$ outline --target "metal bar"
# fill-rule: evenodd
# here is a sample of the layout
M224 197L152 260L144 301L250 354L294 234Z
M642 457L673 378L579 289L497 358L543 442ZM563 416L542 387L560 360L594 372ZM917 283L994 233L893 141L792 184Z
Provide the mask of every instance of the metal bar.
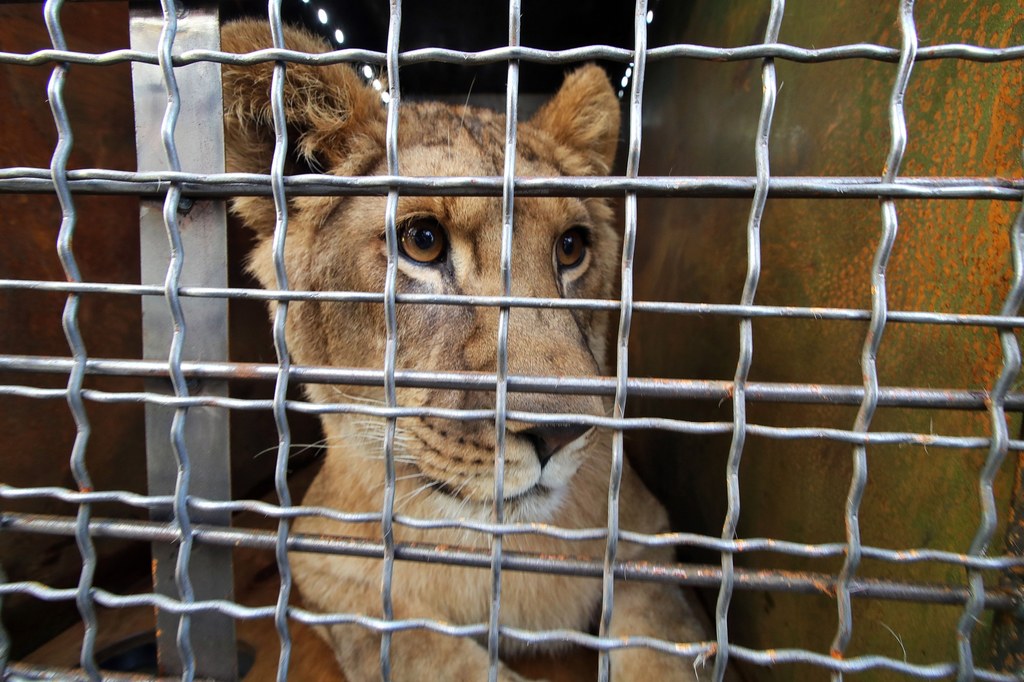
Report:
M746 275L740 303L747 306L753 305L761 271L760 226L767 202L770 177L769 137L776 104L777 90L775 66L773 59L765 59L761 67L762 97L755 141L755 163L757 182L746 231L748 261ZM733 414L733 431L726 467L727 509L722 532L722 540L735 539L739 521L741 504L739 472L748 429L746 410L746 389L753 358L753 322L751 317L743 317L739 325L739 355L734 377ZM734 556L730 553L722 553L721 561L723 579L720 587L715 610L717 651L714 663L713 678L716 682L724 681L730 654L728 615L734 584ZM772 0L764 36L765 43L777 40L783 19L785 7L784 0Z
M854 386L764 382L747 382L746 394L747 401L810 404L859 405L864 396L864 386ZM977 410L987 409L988 393L982 390L950 389L923 389L911 387L879 387L878 407L896 407ZM633 377L627 380L628 391L635 396L670 399L730 400L733 394L733 382L721 380L672 379ZM510 375L508 381L509 391L544 393L592 395L615 395L615 379L610 377L557 377ZM396 369L395 378L397 387L495 391L496 374L473 372L432 372ZM258 363L183 361L181 367L185 377L195 380L268 381L276 379L277 365ZM300 366L291 366L290 376L299 382L362 386L384 386L384 372L371 369ZM153 378L166 376L168 366L165 361L89 358L85 364L86 375ZM67 374L73 366L73 360L65 357L0 355L0 370L7 371ZM1024 412L1024 393L1013 392L1006 395L1005 410L1013 412Z
M87 672L83 670L34 665L22 663L12 663L1 679L5 682L17 682L42 681L51 682L57 679L61 682L92 682L95 678L91 678ZM175 677L157 677L146 675L114 672L107 670L102 670L98 673L103 682L173 682L179 679ZM195 682L214 682L205 678Z
M502 184L502 215L499 262L502 296L512 296L512 257L515 196L514 185L516 156L519 95L519 61L509 60L507 68L505 135ZM496 525L504 522L504 488L508 383L508 338L511 308L502 305L499 309L496 339L496 356L494 476L492 518ZM488 668L488 682L498 682L499 665L501 592L502 582L503 537L498 533L490 537L491 572L487 638ZM521 15L521 0L508 0L508 38L510 48L520 44Z
M616 368L613 416L618 419L624 418L628 391L628 343L633 311L633 268L638 224L636 192L628 192L625 197L623 242L620 266L620 303L616 342ZM607 535L602 575L602 596L599 626L599 636L609 636L614 608L614 570L620 537L619 520L619 505L624 462L624 432L619 428L613 434L607 505ZM633 70L628 109L629 121L626 178L638 178L642 139L643 88L647 55L647 0L636 0L634 7L632 64ZM611 660L608 652L600 652L598 680L608 682L611 678Z
M163 361L163 371L148 378L147 391L181 397L226 397L227 383L216 379L188 381L181 369L182 360L223 360L227 358L227 303L219 300L180 300L176 289L182 284L226 286L226 222L224 201L182 202L180 185L171 182L163 201L141 201L142 283L163 284L166 300L143 298L143 357ZM223 136L221 124L220 66L199 63L176 74L171 67L171 50L219 47L218 13L215 5L179 12L168 2L162 12L141 4L131 9L131 37L133 48L160 50L160 68L133 63L133 76L139 168L145 171L189 169L192 173L223 171ZM188 495L230 500L230 463L228 457L228 412L208 407L172 408L146 404L147 474L151 494L174 494L173 516L154 514L154 519L171 519L181 526L182 541L178 547L159 544L153 546L155 590L184 599L232 598L231 553L221 548L199 548L193 553L189 528L192 522L230 525L230 515L220 512L190 514L186 502ZM156 618L160 667L188 680L196 675L228 680L237 678L234 625L230 619L216 614L189 616L159 611ZM189 134L176 139L175 128L187 129Z
M956 605L965 604L970 597L970 591L962 586L900 582L856 577L852 583L851 595L856 598ZM837 577L826 573L735 568L735 588L740 589L834 596ZM704 588L719 588L722 575L720 567L709 565L677 564L666 565L643 562L615 562L613 570L616 579L669 583ZM504 551L501 564L502 570L546 573L592 578L602 577L604 560L575 557L561 557ZM395 543L395 560L445 564L489 569L492 564L490 551L413 543ZM91 536L173 544L180 541L179 531L170 524L151 521L92 518L89 529ZM293 534L288 538L288 550L379 559L384 557L383 543L356 537ZM197 523L191 527L196 543L228 548L235 547L274 551L277 543L277 531L210 526ZM0 512L0 531L71 536L74 532L74 518ZM985 593L985 609L1014 612L1022 608L1021 594L989 588ZM0 595L27 591L16 582L0 587ZM74 599L74 590L64 590L65 599ZM195 603L183 605L183 610L196 610Z
M68 64L56 64L52 72L47 92L58 135L51 163L51 175L63 213L57 240L58 255L66 277L71 283L83 280L71 246L78 216L67 184L67 165L72 151L73 137L63 94ZM93 485L85 463L85 456L91 429L82 394L87 354L78 321L79 295L69 293L62 313L62 323L74 363L68 376L67 401L76 426L76 433L70 458L70 466L76 484L81 492L92 490ZM83 622L83 637L79 663L90 680L99 680L95 657L95 644L98 625L91 593L97 560L94 544L87 530L92 511L90 504L80 504L77 513L75 538L82 561L75 602ZM61 1L45 3L43 10L45 22L52 44L60 50L66 46L60 19Z
M810 545L767 538L748 538L728 540L689 533L673 532L650 534L622 530L619 535L623 541L649 547L694 547L736 554L762 552L819 559L844 555L846 548L844 543ZM539 523L506 523L498 524L462 519L427 519L395 514L395 523L418 529L454 528L492 535L537 535L573 541L600 539L607 536L607 527L570 529ZM254 513L271 519L294 518L309 516L351 523L379 523L383 515L370 512L345 512L326 507L304 506L283 507L256 500L214 501L193 497L189 499L190 508ZM1009 555L1001 557L981 557L927 549L887 549L865 546L862 551L865 557L896 564L941 563L988 571L1024 569L1024 555ZM124 491L80 492L54 487L16 488L0 484L0 497L7 499L49 498L75 504L86 502L122 504L143 509L160 508L169 509L174 502L170 496L146 496Z
M275 222L271 246L276 288L288 291L289 286L285 263L285 247L288 228L288 205L283 181L288 154L288 134L285 103L286 63L274 62L270 95L275 140L270 172L275 210ZM273 398L273 414L278 436L278 444L275 463L274 486L280 505L285 508L292 506L287 479L288 462L291 452L291 432L287 417L286 402L291 363L286 336L288 302L280 302L274 308L272 331L278 369ZM292 584L292 575L286 547L290 528L290 518L280 517L278 523L275 556L280 582L275 609L274 620L280 644L280 651L276 676L278 682L287 681L292 648L292 641L288 623L288 610ZM280 10L280 0L268 0L268 14L272 41L275 48L284 48L284 33Z
M875 199L882 197L905 199L982 199L1020 201L1024 193L1024 180L1017 178L979 177L909 177L890 182L872 176L834 177L777 176L770 179L768 188L769 198ZM513 179L514 190L518 196L620 197L625 192L634 192L643 197L697 198L753 198L757 178L748 176L647 176L634 178L587 176L583 177L520 177ZM269 175L245 173L142 172L100 169L83 169L67 172L72 193L95 194L122 194L162 198L167 193L170 183L178 183L184 197L268 196L272 194ZM385 196L393 187L408 196L501 196L502 180L500 176L333 176L308 174L285 177L285 186L289 196ZM46 169L16 167L0 169L0 192L35 193L53 193L54 187Z
M871 313L867 310L837 308L672 302L664 301L633 301L634 311L661 314L690 315L716 315L740 317L856 321L869 321ZM461 294L426 294L400 293L395 297L398 304L437 305L586 310L619 310L619 301L608 299L572 299L519 296L484 296ZM347 302L383 303L383 294L351 291L278 290L184 286L179 288L179 296L234 300ZM92 282L65 282L42 280L16 280L0 278L0 289L46 292L140 296L163 296L162 288L154 285L144 285ZM1024 317L1014 316L916 311L890 311L888 323L897 323L1004 328L1024 328Z
M398 339L396 298L398 247L397 223L398 193L397 187L388 190L385 208L385 237L387 253L384 298L385 326L385 349L383 361L385 405L392 408L397 407L396 371ZM395 548L393 521L397 480L395 468L395 441L398 420L390 416L385 423L383 448L384 470L384 492L382 502L381 525L383 552L381 570L381 602L383 619L389 622L394 620L393 587ZM399 68L397 59L401 26L401 0L389 0L389 11L386 66L388 81L387 113L385 124L385 152L388 174L399 175L398 137L401 97ZM391 632L381 632L379 659L383 682L390 682L392 667Z
M898 222L895 200L884 199L881 206L882 232L875 255L871 275L872 317L862 348L861 363L864 385L864 396L854 423L854 431L867 434L878 405L879 386L876 360L887 321L887 295L885 273L897 234ZM841 571L836 593L838 617L838 627L831 646L831 655L835 658L843 658L853 634L853 618L851 600L851 587L862 558L859 511L868 480L868 462L866 444L854 445L852 456L852 476L845 508L845 524L848 549ZM883 172L885 181L893 181L898 174L907 145L907 129L903 102L911 74L918 42L913 14L914 0L899 0L899 23L901 38L901 58L891 93L889 109L890 145ZM842 682L842 672L834 672L832 680Z
M649 48L649 60L689 59L722 62L751 61L775 59L804 63L817 63L855 59L897 63L901 56L898 48L868 43L854 43L821 48L807 48L781 43L718 47L679 43ZM549 50L520 46L510 46L477 51L468 51L431 47L417 49L398 54L398 66L428 63L443 63L463 65L482 65L506 63L510 60L551 65L577 63L582 61L601 60L628 63L633 60L633 50L605 45L591 45L569 49ZM362 49L340 49L325 53L305 53L292 50L266 49L244 54L227 53L208 49L192 49L175 56L173 63L175 67L201 62L246 65L283 61L290 63L321 65L358 62L384 66L389 58L386 52ZM0 64L35 65L57 62L105 65L128 62L156 64L158 60L152 50L120 49L97 54L59 49L43 49L28 54L0 52ZM1003 48L961 43L947 43L927 46L918 51L915 61L951 59L989 63L994 63L1024 59L1024 45L1011 45Z

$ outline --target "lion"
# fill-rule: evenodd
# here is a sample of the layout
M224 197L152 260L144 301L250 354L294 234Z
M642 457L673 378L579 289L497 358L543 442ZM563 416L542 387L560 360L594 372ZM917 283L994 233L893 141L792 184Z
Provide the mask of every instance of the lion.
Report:
M540 425L508 421L504 470L504 521L539 522L567 529L606 526L612 433L579 425ZM611 299L621 245L607 200L600 198L515 198L511 281L513 296ZM397 291L492 296L502 293L500 265L502 202L500 197L400 196L397 209ZM394 436L395 513L408 517L489 521L493 518L495 422L415 416L398 419ZM283 100L295 165L342 176L385 175L385 108L380 95L347 65L287 65ZM383 292L386 278L385 197L376 196L290 197L284 260L291 289ZM605 73L594 64L569 72L558 92L518 129L516 173L525 176L608 175L614 159L620 127L619 105ZM401 103L398 128L400 172L415 176L501 176L505 135L504 116L490 110L432 102ZM397 368L412 370L495 373L499 311L496 307L404 304L397 306ZM513 307L507 332L510 375L590 376L607 373L607 311ZM353 512L380 512L384 504L384 420L363 415L330 413L321 416L327 453L303 503ZM288 304L286 334L291 357L302 365L380 369L384 363L386 323L382 304L309 300ZM396 561L391 585L395 619L430 618L457 625L488 622L492 574L485 568ZM503 571L499 620L503 626L535 630L593 630L601 609L602 587L600 579ZM268 173L274 145L270 92L272 65L223 67L227 164L229 171ZM382 616L381 560L295 552L289 558L303 603L315 611ZM617 581L609 636L647 635L678 642L706 641L706 627L690 597L671 584ZM413 628L394 633L390 647L393 680L484 680L490 663L485 643ZM380 680L380 634L350 623L319 628L349 682ZM265 288L277 288L273 259L274 203L267 196L234 198L231 209L256 235L247 267ZM610 670L616 681L696 679L696 662L641 646L613 650ZM667 513L626 463L621 478L620 528L647 533L667 531ZM507 393L508 410L523 413L605 415L610 409L597 395ZM399 388L400 406L494 410L494 392L431 388ZM546 555L604 557L605 540L567 541L537 533L505 536L505 550ZM490 536L462 528L423 529L396 523L394 541L488 549ZM225 25L221 36L225 52L246 53L273 45L265 22L246 20ZM295 532L380 540L379 523L342 523L315 516L295 520ZM309 385L304 388L312 402L384 405L384 389ZM671 548L645 548L621 541L619 559L672 562ZM303 29L287 28L286 46L305 52L326 52L330 47ZM503 636L501 660L529 654L535 649ZM526 680L502 662L497 679L507 682Z

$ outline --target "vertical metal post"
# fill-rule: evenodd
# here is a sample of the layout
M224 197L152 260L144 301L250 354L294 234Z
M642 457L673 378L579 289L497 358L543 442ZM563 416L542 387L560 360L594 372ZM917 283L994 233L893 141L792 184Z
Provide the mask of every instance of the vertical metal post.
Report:
M227 301L210 299L177 301L175 286L226 286L226 217L224 200L180 201L169 219L160 200L140 201L141 279L144 284L165 284L169 296L143 298L143 354L146 359L169 360L171 377L181 360L227 360ZM172 85L160 66L132 63L139 171L173 170L175 165L188 172L224 172L224 156L220 65L213 63L198 63L173 70ZM210 407L172 408L146 404L146 432L149 494L228 500L231 496L228 438L229 416L226 410ZM212 612L182 616L158 610L157 623L159 661L162 673L230 680L238 677L234 624L229 617ZM153 544L154 591L181 600L233 599L231 549L191 546L190 539L183 538L182 547ZM219 18L216 2L176 12L177 26L168 37L161 9L139 4L131 9L131 48L156 53L163 40L172 40L173 55L189 49L219 49ZM203 513L177 504L175 523L186 536L191 523L230 524L229 512ZM227 396L226 381L189 381L185 387L186 396ZM182 396L182 387L162 378L147 382L147 392ZM169 126L164 116L173 102L175 85L180 108ZM172 442L175 417L183 424L183 440ZM180 274L168 269L173 257L180 266ZM172 520L169 512L157 512L153 518ZM168 237L181 241L173 254ZM191 550L179 563L179 551Z

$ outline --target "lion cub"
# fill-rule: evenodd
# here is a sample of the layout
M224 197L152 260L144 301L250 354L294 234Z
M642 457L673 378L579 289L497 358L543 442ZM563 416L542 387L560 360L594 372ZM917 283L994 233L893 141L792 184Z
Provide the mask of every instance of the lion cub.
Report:
M509 420L505 463L504 508L507 522L540 522L569 529L606 526L611 433L579 426L543 426ZM610 298L621 252L607 201L596 198L519 198L515 202L512 286L514 296ZM398 207L398 292L499 295L501 198L401 196ZM398 420L395 438L396 514L425 519L491 520L495 439L493 420L472 421L412 416ZM346 66L288 66L284 96L291 143L299 161L338 176L385 174L385 109L379 95ZM381 197L293 197L289 202L285 259L290 286L297 290L382 292L385 284L385 199ZM525 176L607 175L614 158L620 120L618 103L602 70L587 65L568 75L558 93L518 129L516 173ZM472 107L418 102L401 104L399 130L401 173L414 176L495 176L503 174L504 116ZM451 372L495 372L498 310L491 306L399 305L397 368ZM605 373L607 314L588 310L513 308L508 333L510 374L587 376ZM328 450L304 503L354 512L381 512L383 498L385 420L358 415L328 414L321 417ZM299 364L380 369L384 353L385 321L381 304L308 301L289 304L286 335L293 360ZM490 570L400 561L393 568L394 617L428 618L456 624L487 623L491 593ZM592 629L600 612L601 584L597 579L508 571L503 574L500 619L505 626L533 630ZM225 66L223 73L228 166L231 171L268 173L274 142L269 94L272 66ZM293 553L290 560L303 602L315 610L381 616L381 562L368 559ZM694 612L676 587L644 582L618 582L615 591L611 636L648 635L686 643L707 638ZM393 635L391 655L393 680L485 680L488 654L479 641L413 628ZM321 628L349 682L380 680L380 636L353 624ZM614 651L611 670L616 681L695 679L693 662L642 647ZM276 212L269 197L240 197L232 209L257 235L248 267L265 287L276 288L271 244ZM622 477L620 523L623 529L652 533L667 529L666 513L627 464ZM508 394L508 409L517 412L601 415L608 409L598 396ZM409 388L398 391L400 406L493 410L493 392ZM529 534L506 536L503 547L515 552L603 557L605 541L566 541ZM395 541L488 549L488 535L461 529L421 530L396 522ZM223 27L223 49L239 54L272 46L268 28L261 22L243 21ZM380 539L379 523L344 523L305 517L294 523L295 532ZM383 389L312 385L305 388L313 401L383 405ZM291 49L320 53L330 48L306 31L288 29L285 40ZM620 544L619 558L671 561L671 551ZM505 657L526 653L525 644L502 638ZM500 680L525 679L502 664Z

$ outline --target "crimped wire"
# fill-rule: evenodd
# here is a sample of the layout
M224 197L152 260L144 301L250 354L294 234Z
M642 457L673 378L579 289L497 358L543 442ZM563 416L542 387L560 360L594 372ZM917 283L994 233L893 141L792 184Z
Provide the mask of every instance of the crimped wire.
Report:
M748 538L728 540L691 533L671 532L650 534L621 530L620 541L651 547L680 546L737 554L763 552L810 558L842 556L846 549L845 543L805 544L767 538ZM456 529L491 535L536 535L571 541L585 541L607 538L607 527L569 529L538 522L497 524L463 519L419 518L396 514L394 523L423 530ZM344 523L381 523L381 514L345 512L327 507L295 505L284 507L257 500L221 501L192 496L189 500L190 509L206 512L248 512L272 519L308 517L317 517ZM92 503L121 504L132 508L169 511L173 500L172 496L149 496L123 491L80 492L54 486L36 487L16 487L0 483L0 498L15 500L47 498L73 504ZM1003 571L1024 566L1024 557L1009 555L998 557L975 556L925 548L891 549L863 546L862 553L864 557L897 564L942 563L985 571Z
M805 48L788 44L774 43L731 47L717 47L688 44L677 44L648 48L648 60L690 59L724 62L777 59L803 63L821 63L840 60L858 59L897 63L901 57L900 49L869 43L856 43L823 48ZM434 47L411 50L398 55L399 66L426 63L442 63L464 65L482 65L504 63L510 60L542 64L568 64L592 60L602 60L626 63L633 61L633 50L603 45L592 45L560 50L549 50L520 46L503 47L479 51L464 51ZM362 49L342 49L324 53L306 53L290 50L267 49L243 54L197 49L185 51L174 58L174 66L180 66L200 62L247 65L279 61L316 65L359 62L384 66L387 61L387 53ZM131 62L157 64L157 58L153 53L137 50L121 49L100 53L86 53L66 50L46 49L27 54L0 52L0 64L36 65L57 62L103 65ZM1024 58L1024 45L1014 45L1000 48L959 43L933 45L920 49L916 57L917 61L951 59L988 63L1011 61Z
M898 218L894 199L882 199L882 235L876 252L871 275L872 316L863 346L861 361L865 391L854 425L855 432L867 433L878 404L879 386L876 359L887 320L887 301L885 273L898 230ZM860 564L862 553L859 520L859 510L867 483L868 467L866 445L854 445L851 482L845 509L845 520L848 549L839 577L836 594L839 625L831 646L831 656L838 658L844 656L853 633L853 619L851 599L851 583ZM889 115L891 141L883 175L883 180L892 181L898 174L907 145L907 130L903 102L913 67L918 44L913 14L914 0L900 0L899 21L902 45L900 61L890 100ZM842 680L842 671L833 673L833 680Z
M620 273L620 303L616 345L616 368L613 416L617 419L624 419L628 388L628 341L633 312L633 269L638 218L637 194L626 193L624 210L625 214ZM617 428L613 434L608 496L607 522L608 534L606 542L602 580L602 595L599 634L603 637L609 635L614 608L614 567L620 538L619 519L620 487L624 465L624 432ZM643 90L647 53L647 0L636 0L634 12L634 25L633 70L629 101L629 125L626 167L626 178L638 178L641 151ZM602 652L599 658L599 681L608 682L611 675L611 660L607 652Z
M173 183L168 189L163 207L163 216L168 236L170 255L164 286L164 293L169 306L173 329L168 360L168 370L175 397L189 397L189 388L181 367L186 334L186 322L177 289L179 285L185 257L178 220L178 212L181 196L181 188ZM190 574L190 563L193 544L192 525L187 506L191 476L191 466L185 440L185 424L188 408L177 407L172 419L170 437L178 469L175 483L173 515L180 539L175 570L175 582L181 599L187 603L196 600ZM181 166L174 138L181 102L171 57L173 45L177 30L177 10L174 0L161 0L164 22L160 35L158 57L167 96L167 103L160 130L162 144L171 170L180 172ZM189 613L181 613L176 640L182 669L182 680L189 682L195 678L196 663L191 641L191 622Z
M81 282L82 278L73 251L72 242L77 220L77 214L67 182L67 164L73 147L73 136L63 94L68 65L59 62L54 67L48 83L47 93L58 134L58 139L51 161L51 176L63 213L57 240L58 255L67 280L71 282ZM76 433L70 457L70 468L80 492L92 492L93 486L84 460L91 429L82 394L87 353L78 323L79 294L68 294L62 316L62 324L73 360L67 383L66 398L76 426ZM91 592L97 563L97 556L93 541L88 531L91 515L91 505L79 504L76 521L75 538L82 561L75 601L84 625L79 663L90 680L99 680L100 676L95 657L95 648L98 625ZM43 8L46 27L55 49L67 49L60 20L61 1L48 0Z
M760 650L734 645L733 654L737 660L768 667L780 664L809 664L832 671L859 672L887 670L926 679L945 679L955 676L957 668L953 662L919 665L880 656L869 655L840 659L799 649L782 649ZM699 644L680 646L650 637L605 638L570 630L531 631L513 627L504 627L503 634L512 640L531 645L569 643L601 651L638 647L644 647L680 657L692 657L707 652L707 645ZM297 621L312 625L354 624L378 632L423 630L456 637L481 637L486 631L486 624L457 625L433 619L386 620L350 614L320 614L296 607L292 615ZM247 607L225 600L211 600L186 603L153 593L123 596L96 589L96 601L107 608L123 608L151 606L174 613L196 613L217 612L239 619L270 618L273 614L273 607ZM73 598L73 590L58 590L35 583L15 583L4 587L17 587L21 592L46 601L61 601ZM976 679L995 682L1019 682L1015 674L976 670Z
M519 91L519 62L513 59L508 62L506 93L506 117L504 157L502 184L502 208L501 241L499 267L502 296L512 296L512 259L514 215L514 181L516 161ZM495 524L502 524L504 520L504 482L508 409L508 336L511 308L502 305L498 311L496 355L494 479L492 517ZM487 630L488 682L497 682L499 669L501 589L501 572L503 552L503 536L497 533L491 536L491 597ZM514 47L520 45L521 13L520 0L509 0L508 12L509 46Z
M905 432L874 432L868 433L817 427L782 427L748 424L747 434L778 440L829 440L854 445L911 445L957 449L989 449L992 439L981 437L946 436ZM694 422L669 418L639 417L616 418L591 415L508 411L508 419L542 425L577 424L609 429L632 430L656 430L689 435L711 435L732 433L732 422ZM310 415L337 414L358 414L382 418L424 417L463 421L494 421L495 410L465 410L456 408L378 407L359 404L286 401L286 409ZM272 401L203 396L181 398L149 393L114 393L86 389L81 392L85 399L107 404L128 403L144 403L168 407L215 407L252 411L273 409ZM23 386L0 386L0 394L39 399L57 399L66 397L66 389L45 389ZM1010 440L1007 447L1013 451L1024 451L1024 440Z
M747 271L740 303L746 306L753 306L761 271L760 227L766 204L770 174L769 141L777 94L775 66L773 59L765 59L761 69L762 85L762 99L755 141L755 166L757 182L747 226ZM753 318L743 317L739 324L739 355L733 383L733 430L726 467L727 510L722 532L723 541L734 539L737 533L741 504L739 470L747 434L746 389L753 358ZM717 682L722 682L726 673L730 652L728 613L734 585L733 554L723 552L721 560L723 578L716 603L715 622L717 648L712 678ZM772 0L764 38L765 44L777 40L781 27L785 8L784 0Z
M864 395L864 386L748 382L747 401L790 402L812 404L859 405ZM879 387L878 406L954 409L985 409L988 396L985 391L957 389L925 389L905 387ZM633 395L662 398L687 398L720 401L731 397L731 382L715 380L633 378L627 379L627 387ZM615 395L615 378L511 375L508 379L509 390L518 392L554 393L584 395ZM474 372L432 372L402 370L395 373L396 385L404 387L458 389L493 391L497 375ZM205 362L182 362L183 373L192 378L266 380L276 378L277 366L257 363ZM264 402L202 396L183 398L146 393L87 391L82 394L97 401L149 402L168 405L181 403L231 406L240 409L267 409ZM304 382L361 386L383 386L383 372L379 370L307 366L292 366L291 377ZM166 375L166 367L160 363L144 360L94 359L86 361L87 375L150 377ZM0 369L25 372L66 373L74 362L66 357L0 356ZM296 408L307 412L322 409L330 411L361 410L363 406L332 403L320 407L295 401ZM39 398L64 397L58 390L13 386L16 393ZM1018 412L1024 410L1024 394L1012 393L1006 396L1006 409ZM391 409L368 406L366 414L389 415L375 410ZM396 416L416 416L415 410ZM584 415L573 419L588 419Z
M384 296L385 331L384 382L385 403L388 408L397 408L396 371L398 341L396 292L398 251L397 216L399 190L391 187L387 195L385 215L385 237L387 256ZM395 556L395 546L393 522L397 480L396 476L394 448L397 425L396 416L386 419L383 448L384 470L384 489L382 505L381 527L384 552L381 570L381 597L383 618L388 621L394 619L392 591ZM401 95L397 56L399 47L401 26L401 0L389 0L389 16L387 54L388 97L385 136L385 151L388 174L397 176L400 172L398 149ZM390 682L392 661L390 632L381 632L380 661L383 682Z
M744 317L858 321L870 321L871 311L846 308L817 308L813 307L700 303L660 301L633 301L634 311L678 315L714 315ZM485 296L462 294L401 293L395 296L398 304L498 307L585 310L618 310L620 301L609 299L576 299L518 296ZM371 292L232 288L195 286L179 287L179 296L188 297L239 300L383 303L384 294ZM99 282L59 282L46 280L0 279L0 289L45 292L104 294L131 296L163 296L162 288L158 286ZM997 329L1024 328L1024 318L1018 316L889 310L888 323L991 327ZM26 356L0 355L0 364L7 360Z
M1002 352L1002 370L992 389L988 403L992 433L991 444L986 461L979 475L979 496L981 508L981 520L969 550L971 556L982 556L987 552L995 532L998 520L993 485L1011 446L1006 415L1006 397L1019 377L1021 369L1021 351L1014 331L1000 331L999 335ZM972 634L985 606L984 574L976 570L968 570L970 597L958 624L957 637L959 659L958 682L966 682L977 677L973 667ZM1024 300L1024 206L1018 212L1011 229L1010 241L1014 273L1012 284L1001 310L1002 315L1016 315ZM1024 165L1024 150L1020 158Z
M872 579L856 578L854 593L858 598L955 605L965 605L970 597L968 588ZM716 588L721 583L721 568L709 565L670 565L635 561L617 563L614 567L616 579ZM736 588L831 596L837 577L823 573L736 569ZM604 569L602 560L585 557L555 556L508 551L503 554L502 570L595 578L600 578ZM289 550L374 559L383 558L383 544L360 537L293 534L289 539ZM401 560L487 569L491 560L489 551L418 543L403 543L396 546L396 557ZM113 519L94 519L90 527L93 536L167 543L176 541L175 530L162 523ZM198 525L194 529L197 540L211 545L274 551L276 538L273 531ZM0 526L9 531L70 535L74 532L74 518L10 513L0 515ZM1013 612L1019 608L1019 596L1010 591L990 590L985 593L987 608ZM21 588L0 586L0 594Z
M283 180L288 152L288 136L284 92L286 85L286 63L276 62L273 68L270 96L275 140L270 172L275 210L275 223L272 241L272 254L276 287L288 291L288 278L285 265L285 249L288 224L287 199ZM275 491L282 507L291 507L291 497L287 480L288 461L291 453L291 434L286 407L290 362L286 336L288 301L281 301L274 306L273 339L278 366L273 399L273 414L278 436L278 443L274 476ZM275 555L280 581L274 619L280 645L277 673L278 682L287 680L292 645L288 622L288 612L292 583L292 575L287 550L290 521L287 517L279 517ZM268 11L271 36L275 48L285 48L279 0L268 0Z

